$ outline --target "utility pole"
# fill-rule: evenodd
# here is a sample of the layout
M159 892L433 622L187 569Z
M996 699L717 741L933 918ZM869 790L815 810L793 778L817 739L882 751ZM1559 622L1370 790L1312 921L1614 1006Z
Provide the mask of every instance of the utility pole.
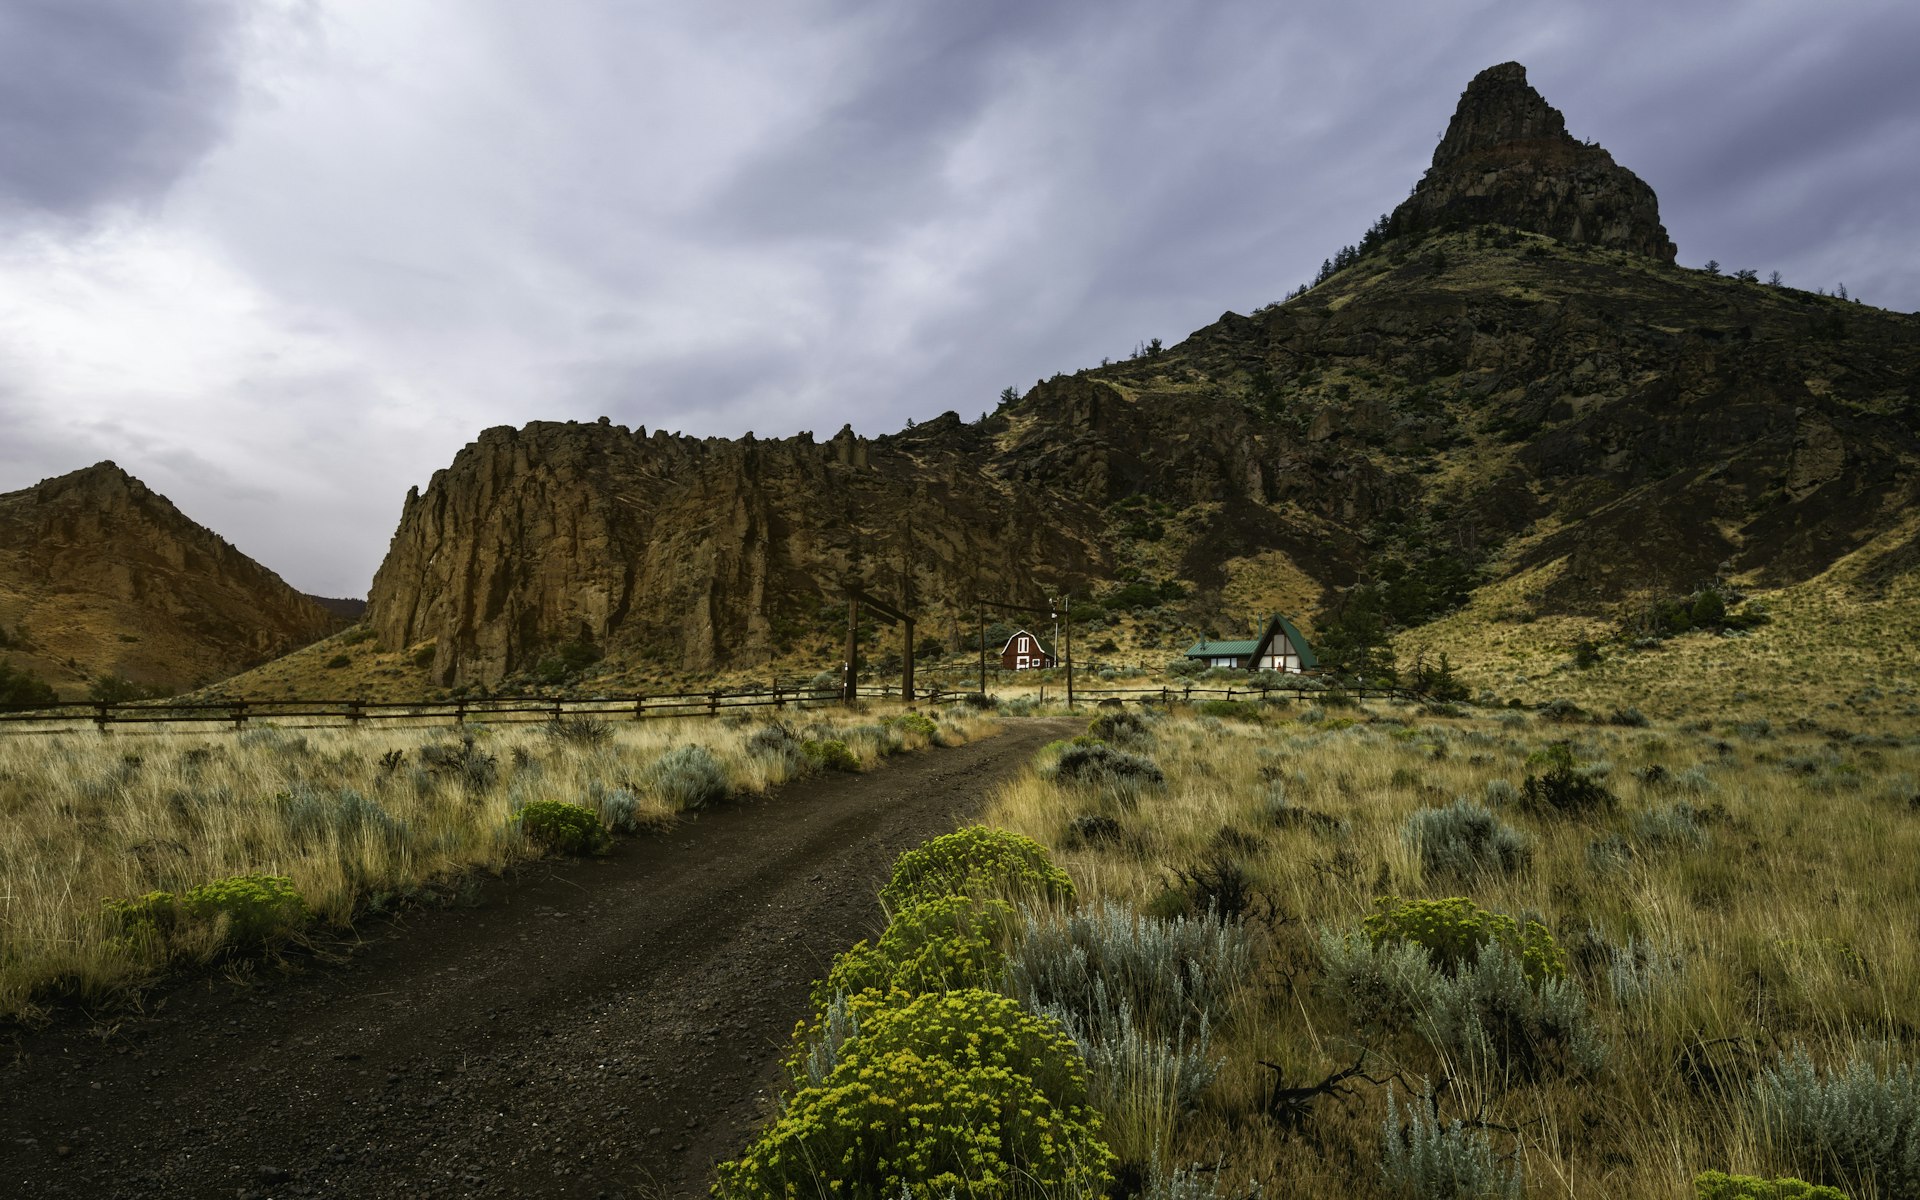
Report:
M858 627L860 604L857 594L850 594L848 601L848 636L846 662L846 674L843 697L847 704L852 705L857 699L857 685L859 662Z
M1070 712L1074 706L1073 667L1071 640L1071 593L1067 593L1062 605L1066 633L1064 647L1066 668L1067 705Z

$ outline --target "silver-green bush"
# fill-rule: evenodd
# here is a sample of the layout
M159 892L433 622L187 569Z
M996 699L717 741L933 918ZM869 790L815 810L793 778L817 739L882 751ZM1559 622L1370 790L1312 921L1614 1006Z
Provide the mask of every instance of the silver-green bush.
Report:
M1403 829L1403 838L1418 852L1424 873L1431 877L1444 876L1467 878L1480 874L1511 874L1525 864L1530 854L1525 836L1503 822L1484 806L1462 797L1446 807L1423 809L1412 814Z
M1429 1119L1416 1104L1410 1111L1410 1122L1402 1126L1396 1099L1390 1091L1388 1115L1382 1130L1382 1174L1388 1193L1400 1200L1517 1200L1523 1193L1523 1180L1519 1167L1503 1167L1483 1130L1466 1128L1458 1119L1442 1126L1437 1119Z
M1760 1073L1755 1092L1761 1123L1780 1150L1809 1176L1844 1184L1871 1184L1880 1197L1920 1197L1920 1075L1910 1063L1896 1063L1886 1071L1857 1055L1835 1070L1819 1071L1801 1047Z
M669 751L651 764L646 773L646 779L657 795L678 810L695 809L727 797L730 790L725 773L713 755L704 746L688 745Z

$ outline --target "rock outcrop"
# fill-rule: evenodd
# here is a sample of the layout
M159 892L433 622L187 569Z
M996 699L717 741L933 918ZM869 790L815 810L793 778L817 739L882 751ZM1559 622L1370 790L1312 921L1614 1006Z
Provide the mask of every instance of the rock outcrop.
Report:
M1567 133L1564 117L1527 83L1525 67L1511 61L1484 70L1468 86L1422 181L1389 218L1389 232L1396 237L1495 224L1546 234L1566 242L1626 250L1672 264L1677 252L1661 223L1654 191L1601 147L1576 140Z
M1527 601L1539 611L1598 611L1644 590L1690 590L1729 572L1770 584L1810 578L1920 502L1920 320L1822 296L1677 268L1650 189L1597 147L1577 142L1513 63L1474 79L1425 179L1380 233L1306 294L1246 316L1231 313L1163 351L1049 380L976 423L947 414L887 438L691 439L606 425L550 424L487 431L409 501L370 598L370 617L388 651L431 645L440 683L496 683L572 639L689 672L759 663L811 627L816 654L847 576L937 610L977 593L1029 599L1062 584L1082 595L1121 579L1186 585L1181 611L1149 618L1191 628L1244 626L1260 614L1228 610L1227 594L1270 594L1249 572L1267 572L1296 597L1373 580L1421 620L1456 604L1475 585L1551 565L1553 582Z
M0 496L0 624L8 633L8 655L70 696L84 692L88 679L112 673L148 686L180 687L223 677L332 633L344 623L220 537L187 518L169 501L109 461Z
M1095 550L1077 533L1098 523L1086 506L1063 500L1045 512L983 473L959 418L950 414L906 435L870 441L845 428L832 439L698 439L602 424L550 423L487 430L422 490L409 493L397 533L370 590L370 620L388 650L434 644L433 676L443 684L493 684L568 641L588 641L604 651L691 672L760 661L842 601L847 579L899 598L911 591L927 621L982 591L996 597L1029 594L1042 582L1096 571Z

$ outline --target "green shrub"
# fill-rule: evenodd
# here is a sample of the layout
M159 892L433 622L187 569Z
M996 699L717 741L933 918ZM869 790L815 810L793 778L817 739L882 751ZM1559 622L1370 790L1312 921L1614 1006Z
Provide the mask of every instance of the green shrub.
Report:
M304 847L325 841L330 835L345 839L366 831L391 844L405 842L408 832L407 822L394 817L377 801L349 788L331 792L316 788L304 782L296 782L290 789L275 796L275 804L290 835Z
M179 940L189 924L212 925L226 918L226 944L247 948L267 945L301 929L311 914L289 877L252 873L210 881L178 895L158 890L134 900L106 900L105 913L121 922L129 932L144 931L168 943Z
M14 668L8 661L0 660L0 711L27 711L57 703L58 697L54 689L29 670Z
M1069 898L1075 893L1072 880L1053 863L1046 849L1033 840L1017 833L975 825L945 834L901 855L895 862L890 881L880 895L888 909L897 912L919 903L949 895L1026 896L1042 899Z
M1023 1200L1100 1193L1108 1182L1112 1155L1099 1138L1099 1114L1087 1105L1086 1073L1073 1044L1056 1023L1024 1011L1016 1001L985 990L929 993L861 1017L857 1033L841 1043L835 1065L820 1084L799 1089L778 1119L737 1160L718 1167L715 1195L731 1198L832 1194L854 1200L897 1200L911 1188L918 1195L948 1192Z
M1531 982L1519 958L1497 941L1482 947L1475 960L1448 974L1418 943L1389 939L1380 941L1328 931L1322 934L1320 946L1325 988L1356 1028L1374 1028L1390 1033L1414 1033L1444 1061L1490 1066L1528 1080L1572 1070L1595 1072L1604 1062L1606 1049L1591 1018L1583 991L1570 979L1552 976Z
M567 854L599 853L610 845L611 839L596 813L584 806L561 801L541 800L528 803L515 818L526 835L537 844L554 851Z
M435 643L429 643L416 649L409 658L412 663L417 669L427 669L432 667L436 659L437 647Z
M694 810L724 799L732 792L724 768L704 746L688 745L669 750L647 768L645 778L656 794L678 811Z
M1814 1185L1795 1178L1762 1179L1757 1177L1729 1175L1711 1169L1696 1176L1694 1182L1696 1200L1848 1200L1847 1196L1838 1189L1822 1185Z
M895 729L905 733L915 734L931 739L936 735L938 727L935 721L921 713L905 713L891 719L888 723Z
M1120 709L1101 713L1090 721L1087 732L1091 738L1121 746L1137 744L1151 740L1151 731L1147 720L1139 714Z
M497 758L479 749L475 735L465 733L457 742L432 744L421 747L417 754L427 769L437 774L454 778L467 790L474 793L484 792L495 783L498 773Z
M350 656L344 653L340 653L329 658L324 665L326 669L340 669L351 665L352 660Z
M1835 1070L1817 1071L1803 1049L1797 1049L1760 1074L1755 1093L1761 1121L1776 1146L1797 1164L1871 1186L1883 1197L1920 1197L1920 1075L1911 1064L1899 1063L1884 1073L1863 1057L1854 1057Z
M1540 775L1529 774L1522 787L1518 803L1523 810L1543 815L1580 816L1611 810L1617 802L1616 797L1595 778L1577 768L1570 748L1564 744L1555 744L1529 758L1529 763L1545 767Z
M1484 806L1461 797L1445 807L1420 809L1411 815L1403 827L1402 837L1418 852L1423 873L1429 877L1471 878L1482 873L1504 875L1514 873L1527 862L1530 852L1525 836L1505 823Z
M1262 718L1262 707L1254 702L1222 699L1213 699L1202 702L1195 707L1199 715L1223 719L1257 722Z
M858 772L860 766L859 761L845 741L838 739L808 739L801 744L801 751L806 760L817 768L822 769L849 772Z
M1403 900L1395 896L1377 897L1374 912L1363 921L1363 928L1376 945L1389 941L1411 942L1424 947L1433 963L1448 974L1477 961L1483 948L1497 942L1518 957L1530 981L1566 975L1565 955L1543 924L1529 920L1522 930L1512 917L1482 909L1469 898L1457 897L1439 900Z
M613 735L612 726L607 722L585 715L557 716L548 722L545 728L545 735L554 743L590 748L598 747L610 741Z
M1149 758L1119 750L1104 744L1096 743L1088 745L1072 745L1060 754L1047 772L1056 782L1115 787L1128 792L1164 786L1165 773Z
M895 913L876 943L860 942L837 957L825 980L815 986L814 1007L824 1010L836 994L856 995L865 991L916 993L993 986L1002 975L1013 910L1007 902L954 895L930 899Z

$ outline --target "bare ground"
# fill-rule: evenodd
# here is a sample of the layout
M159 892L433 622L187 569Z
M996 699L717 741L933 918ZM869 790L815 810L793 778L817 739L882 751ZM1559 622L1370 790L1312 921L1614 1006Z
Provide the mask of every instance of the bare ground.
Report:
M967 746L907 756L865 775L817 777L699 815L667 834L625 841L609 858L555 863L480 887L467 906L418 909L325 956L294 961L290 970L230 970L151 994L144 1015L88 1020L74 1014L0 1044L0 1190L20 1197L676 1197L705 1195L713 1162L733 1154L768 1113L783 1049L807 1006L807 988L836 954L879 924L876 892L896 854L977 814L988 791L1066 725L1035 720Z

